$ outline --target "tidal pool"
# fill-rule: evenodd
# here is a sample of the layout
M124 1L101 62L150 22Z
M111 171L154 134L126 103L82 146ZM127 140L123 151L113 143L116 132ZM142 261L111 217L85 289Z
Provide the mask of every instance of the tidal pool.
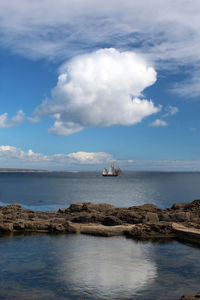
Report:
M6 235L0 237L0 299L50 299L124 299L177 299L183 294L199 291L200 248L174 241L156 242L157 243L136 241L122 237L115 237L107 238L82 235L46 234Z

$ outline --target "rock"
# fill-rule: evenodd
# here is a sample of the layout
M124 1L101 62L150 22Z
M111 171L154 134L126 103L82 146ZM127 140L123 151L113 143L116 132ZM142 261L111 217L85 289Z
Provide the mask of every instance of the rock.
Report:
M186 203L176 203L172 205L171 209L174 210L184 210Z
M155 223L159 223L159 219L157 213L147 212L145 220L146 222Z
M18 203L14 203L11 205L17 208L21 208L21 204L20 206Z
M84 211L89 212L96 211L103 212L107 212L108 210L112 210L116 208L112 205L104 203L99 204L95 204L90 202L84 202L82 203L77 203L71 204L69 208L70 212L80 212Z
M103 220L105 216L102 214L98 212L94 212L96 211L90 213L86 212L82 212L78 214L75 215L77 216L72 217L71 221L72 221L76 223L101 223Z
M196 199L198 200L195 200L190 203L185 204L190 208L193 207L200 209L200 199Z
M75 203L71 204L69 208L70 212L78 212L82 211L83 205L83 203Z
M63 214L67 212L68 211L64 208L59 208L58 211L58 213L63 213Z
M110 211L115 210L115 209L114 205L109 204L105 203L101 203L99 204L95 204L95 210L102 212L106 212Z
M131 230L133 226L132 225L126 226L128 225L111 226L97 225L81 225L80 229L80 233L85 234L87 234L97 236L104 236L108 237L113 236L123 235L125 231L127 232L131 231Z
M0 223L0 232L12 232L13 230L13 224L11 223Z
M200 229L197 229L193 227L187 227L179 223L173 223L172 226L173 229L176 234L176 237L181 240L192 242L198 244L200 244Z
M59 223L53 224L55 223L51 224L48 226L49 231L52 232L65 232L65 226L64 228L63 224L57 224Z
M79 224L75 224L69 221L67 221L64 225L66 233L80 233L80 226Z
M18 231L19 230L24 230L25 226L24 225L24 221L22 220L20 221L19 219L18 221L13 223L13 229Z
M29 220L31 220L35 219L36 215L36 213L34 212L30 212L28 215Z
M156 238L161 238L165 237L169 238L171 237L175 237L175 233L174 232L171 224L166 222L161 222L157 224L141 224L135 225L131 231L125 233L130 237L143 239Z
M94 222L95 218L96 217L87 214L86 212L86 214L82 213L82 214L78 216L73 218L72 221L76 223L88 223L92 222L96 223Z
M180 211L180 212L173 213L171 216L171 217L174 222L183 222L190 221L191 218L190 213L191 212L184 212Z
M160 221L171 222L172 220L171 214L166 211L167 212L161 212L163 213L159 214L159 219Z
M141 212L134 211L127 209L118 209L116 215L122 222L130 224L135 224L142 223L144 218L145 218L145 212L141 213Z
M133 206L128 209L132 209L136 210L137 209L142 211L157 212L159 210L156 205L152 204L142 204L144 205L137 206Z
M49 228L49 224L48 222L40 221L26 221L24 224L25 231L39 232L43 231L47 232Z
M0 232L11 231L54 232L77 233L84 231L83 233L108 236L118 234L124 234L124 232L133 238L141 238L143 239L163 237L175 237L180 238L180 231L175 230L172 226L172 221L194 229L200 229L200 200L196 200L190 203L179 203L175 204L170 208L163 210L158 208L152 204L146 204L138 206L133 206L129 208L116 208L112 205L105 203L95 204L90 202L82 203L77 203L71 204L69 208L61 208L56 212L40 212L28 209L23 209L17 204L0 207ZM196 243L200 242L200 232L194 234L194 239ZM188 239L188 232L181 232L184 237Z
M123 223L120 219L114 216L109 216L111 217L105 217L103 220L102 225L109 226L111 226L122 225Z
M200 293L196 293L196 294L185 295L178 299L181 300L196 300L200 299Z
M63 224L67 221L65 220L67 219L63 218L63 216L59 218L57 217L55 217L51 218L51 222L57 224Z

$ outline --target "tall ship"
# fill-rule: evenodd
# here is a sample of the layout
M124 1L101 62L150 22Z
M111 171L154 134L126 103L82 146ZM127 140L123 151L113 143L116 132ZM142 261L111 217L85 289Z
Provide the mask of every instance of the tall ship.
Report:
M108 171L107 168L104 168L103 173L102 171L102 176L118 176L121 171L122 170L118 167L119 168L115 169L114 164L113 162L110 167Z

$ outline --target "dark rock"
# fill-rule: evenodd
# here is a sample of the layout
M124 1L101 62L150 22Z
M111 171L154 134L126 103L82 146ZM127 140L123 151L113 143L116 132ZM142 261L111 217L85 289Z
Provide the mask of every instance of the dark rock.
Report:
M165 211L159 214L159 219L160 221L171 222L172 221L172 217L170 213L167 211Z
M72 221L76 223L98 223L103 221L104 217L103 215L99 214L91 213L91 214L84 212L80 213L82 214L77 215L77 216L72 218Z
M54 232L65 232L65 226L64 228L63 224L57 224L59 223L56 224L52 223L54 224L50 224L48 227L49 231Z
M58 211L58 213L63 213L63 214L67 212L68 211L64 208L59 208Z
M184 222L184 221L186 222L191 220L191 217L190 212L185 212L182 211L174 213L171 215L171 219L175 222Z
M171 209L174 210L183 210L187 208L188 207L188 203L176 203L172 205Z
M125 223L131 224L135 224L142 223L144 218L145 218L145 212L143 213L135 211L134 211L127 209L118 209L116 215L119 219Z
M190 203L185 204L190 208L193 207L200 209L200 199L196 199L198 200L195 200Z
M24 227L24 222L19 220L18 221L13 223L13 229L18 231L19 230L24 230L25 226Z
M36 217L36 213L34 212L30 212L28 215L29 220L32 220Z
M196 294L185 295L178 299L181 300L196 300L200 299L200 293L196 293Z
M71 204L69 208L70 212L81 212L83 207L83 203L74 203L72 204Z
M114 216L109 216L111 217L105 217L102 223L103 225L107 226L111 226L122 225L123 223L120 219Z

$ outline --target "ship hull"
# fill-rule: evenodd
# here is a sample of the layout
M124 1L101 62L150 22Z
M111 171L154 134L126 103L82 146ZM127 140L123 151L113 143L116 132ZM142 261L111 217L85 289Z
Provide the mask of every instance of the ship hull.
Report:
M107 177L114 177L118 176L118 174L110 175L106 174L108 175L102 174L102 176Z

